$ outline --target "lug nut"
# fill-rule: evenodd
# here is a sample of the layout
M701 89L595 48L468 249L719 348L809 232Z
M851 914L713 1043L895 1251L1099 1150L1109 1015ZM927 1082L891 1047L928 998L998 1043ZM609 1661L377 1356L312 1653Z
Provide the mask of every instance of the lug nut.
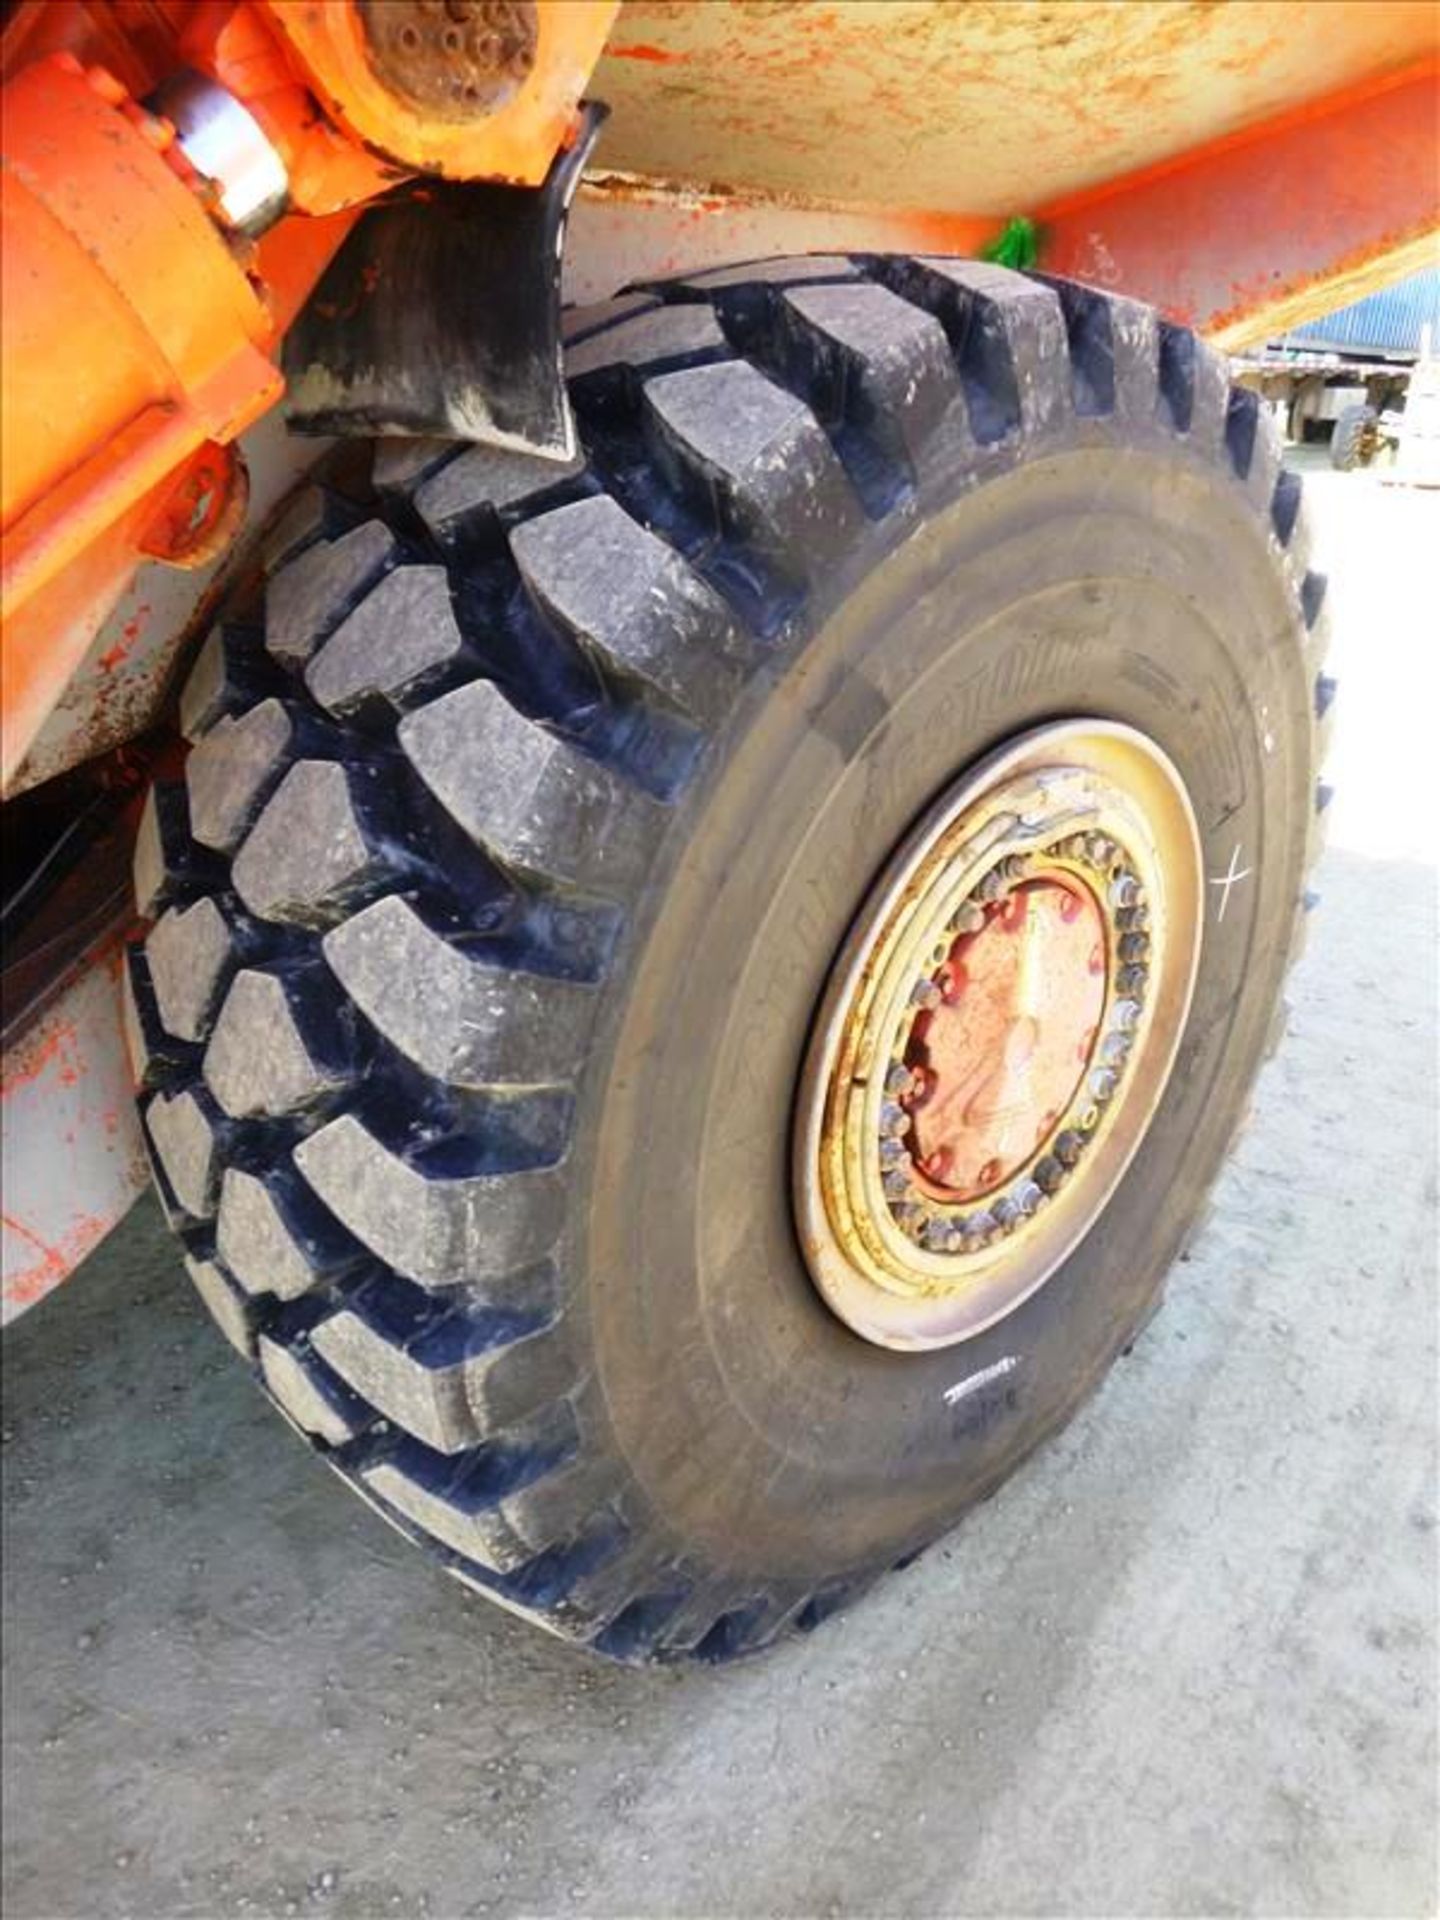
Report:
M1046 1197L1043 1190L1034 1179L1028 1178L1021 1181L1017 1186L1014 1193L1014 1199L1022 1215L1027 1217L1034 1214L1044 1203Z
M961 1234L949 1221L933 1218L925 1228L924 1243L931 1252L950 1254L959 1251L961 1243Z
M1054 1156L1065 1169L1073 1168L1078 1163L1086 1143L1082 1135L1074 1129L1067 1129L1058 1136L1054 1145Z
M1064 1182L1066 1169L1056 1154L1052 1153L1043 1157L1036 1165L1034 1171L1034 1179L1044 1194L1053 1195Z

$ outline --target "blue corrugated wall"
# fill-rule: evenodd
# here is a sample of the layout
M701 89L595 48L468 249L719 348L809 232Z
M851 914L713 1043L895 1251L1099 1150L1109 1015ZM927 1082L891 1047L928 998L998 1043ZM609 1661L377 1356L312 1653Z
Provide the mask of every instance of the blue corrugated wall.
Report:
M1440 267L1419 272L1384 290L1282 335L1282 344L1300 347L1415 354L1420 351L1422 328L1428 321L1431 331L1431 352L1440 354Z

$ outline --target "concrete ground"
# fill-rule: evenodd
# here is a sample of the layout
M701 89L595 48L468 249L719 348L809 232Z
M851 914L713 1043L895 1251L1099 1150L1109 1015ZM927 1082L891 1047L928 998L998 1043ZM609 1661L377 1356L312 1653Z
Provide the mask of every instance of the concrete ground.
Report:
M1437 575L1440 499L1317 471L1311 489L1333 587L1343 708L1333 832L1310 949L1295 981L1292 1037L1262 1083L1255 1121L1223 1182L1213 1222L1173 1276L1167 1307L1082 1417L951 1541L819 1634L737 1670L637 1674L600 1667L463 1594L347 1495L266 1408L201 1313L149 1203L5 1341L5 1911L10 1920L107 1915L1276 1915L1421 1916L1435 1914L1435 1153Z

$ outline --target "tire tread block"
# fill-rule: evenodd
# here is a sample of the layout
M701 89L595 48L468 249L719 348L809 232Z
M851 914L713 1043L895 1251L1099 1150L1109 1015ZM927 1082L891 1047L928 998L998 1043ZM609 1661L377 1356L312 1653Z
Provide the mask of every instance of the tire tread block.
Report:
M386 436L375 440L372 458L371 479L376 492L384 498L394 500L408 499L422 482L446 462L459 456L469 444L446 437L410 436Z
M220 1190L216 1231L216 1257L249 1294L270 1294L283 1301L297 1300L353 1267L359 1257L338 1229L329 1231L308 1219L301 1198L288 1190L295 1176L276 1171L264 1177L231 1165L224 1172Z
M224 619L212 627L192 665L179 696L179 724L182 735L194 746L223 718L237 718L265 694L266 688L278 678L264 657L262 637L259 630Z
M594 1014L594 989L526 972L487 957L483 940L462 948L432 930L403 898L391 894L348 919L324 938L324 952L329 966L352 1001L386 1040L426 1073L448 1085L465 1088L540 1087L565 1084L579 1075Z
M944 331L938 320L879 283L858 280L797 285L784 291L779 303L780 324L788 340L791 363L820 397L822 416L846 420L882 443L887 453L919 471L933 435L945 425L960 402L960 388Z
M185 1267L203 1302L229 1341L244 1358L253 1358L255 1348L255 1315L251 1304L214 1263L186 1254Z
M653 376L643 382L645 429L656 460L678 491L723 534L753 543L769 563L797 580L820 580L864 524L861 504L825 433L809 406L746 361L734 360Z
M437 1459L422 1448L407 1448L363 1471L364 1482L375 1495L470 1562L497 1573L514 1573L583 1528L594 1514L594 1501L585 1499L595 1480L593 1470L566 1471L577 1444L573 1420L565 1406L548 1408L457 1461Z
M144 947L134 943L126 949L121 974L121 1007L123 1036L135 1088L150 1090L178 1071L188 1071L197 1064L196 1046L168 1034L161 1020Z
M336 540L355 527L362 516L353 501L320 479L304 486L286 502L262 536L258 556L262 572L268 579L309 548L321 542Z
M1004 268L943 255L909 258L881 257L870 264L876 277L906 301L932 314L945 330L964 395L967 432L956 448L958 457L984 461L988 448L1009 459L1025 439L1044 434L1068 414L1071 398L1067 383L1054 379L1055 367L1069 365L1064 319L1059 300L1049 286Z
M1276 478L1270 509L1272 526L1277 540L1282 548L1289 547L1301 509L1303 494L1303 483L1299 474L1283 469Z
M1159 335L1155 310L1143 304L1081 283L1040 274L1033 276L1054 293L1060 304L1071 361L1071 400L1076 416L1100 418L1115 415L1134 422L1146 423L1154 416L1159 376Z
M282 701L270 697L238 717L221 716L191 752L185 766L191 830L199 844L225 854L233 853L289 764L293 753L294 723Z
M333 1449L351 1442L372 1423L373 1413L305 1343L299 1352L262 1333L257 1342L257 1357L264 1385L287 1416L308 1435Z
M154 918L166 906L193 895L203 887L216 884L220 878L219 862L196 844L190 826L187 791L183 780L154 782L145 801L137 833L132 868L136 911L143 918Z
M1159 373L1158 406L1162 419L1209 457L1219 456L1229 415L1230 389L1227 364L1223 356L1189 329L1161 319L1159 326Z
M426 686L462 661L466 650L454 615L448 576L441 565L403 565L386 574L322 644L305 669L305 682L319 704L340 718L382 701L403 712Z
M468 1354L460 1343L417 1338L404 1345L394 1343L358 1314L347 1309L322 1321L311 1333L312 1345L334 1372L379 1412L408 1434L440 1453L451 1454L473 1447L482 1437L467 1395L467 1374L485 1364L485 1353Z
M145 942L144 954L158 1018L166 1032L178 1040L195 1043L205 1039L226 986L239 961L239 948L235 928L223 909L208 895L188 907L171 907L159 918Z
M731 350L719 322L708 303L661 305L638 311L606 329L590 334L565 349L566 378L572 380L612 368L651 365L701 356L728 357Z
M498 532L501 516L516 513L537 498L551 493L584 469L584 459L552 460L518 451L507 451L472 445L428 477L414 491L414 506L433 538L448 555L463 556L472 545Z
M1038 437L1057 425L1069 409L1070 395L1054 375L1055 366L1065 364L1068 346L1061 304L1051 288L1001 265L931 256L919 259L917 265L949 284L956 301L962 375L971 407L971 425L978 441L1004 438L1012 429ZM1003 417L1004 432L996 431ZM984 392L986 405L977 405Z
M511 531L510 546L527 589L544 615L597 657L605 670L637 681L704 723L719 717L731 703L752 650L724 603L672 549L637 523L609 496L597 495L540 515Z
M215 1121L202 1098L189 1088L172 1095L162 1091L153 1096L144 1113L145 1127L176 1203L191 1218L202 1221L214 1215L220 1170Z
M162 1033L143 949L133 946L126 949L121 972L121 1007L122 1033L134 1088L141 1089L153 1085L161 1070L155 1047Z
M373 763L351 768L333 761L301 760L290 768L250 831L235 858L232 870L234 887L247 908L261 919L314 927L332 925L394 878L385 847L374 844L365 819L365 798L384 787L384 770Z
M1237 479L1243 482L1261 513L1272 512L1280 473L1282 451L1279 433L1273 415L1257 391L1232 384L1227 405L1225 428L1225 444L1231 467Z
M343 1067L307 1045L305 1021L292 1005L285 978L279 973L248 967L235 974L219 1012L204 1057L202 1075L219 1106L232 1119L291 1115L317 1104L344 1086L348 1077Z
M270 655L281 665L299 674L322 643L399 559L399 545L393 532L381 520L371 519L332 540L318 539L278 569L267 583L265 607L265 646Z
M358 1120L347 1113L311 1135L294 1150L294 1160L306 1182L342 1224L376 1256L421 1286L441 1288L473 1281L498 1305L511 1296L504 1282L547 1255L559 1234L562 1180L552 1167L501 1174L439 1174L388 1149Z
M490 681L474 681L408 715L399 729L401 746L422 780L470 839L506 867L540 880L622 896L635 886L645 868L660 808L597 762L520 713Z
M564 1342L543 1338L553 1309L554 1275L548 1267L531 1274L532 1303L527 1310L495 1309L468 1288L437 1296L388 1274L346 1289L345 1304L311 1330L311 1345L350 1388L406 1433L441 1455L464 1451L531 1418L573 1386L573 1367Z

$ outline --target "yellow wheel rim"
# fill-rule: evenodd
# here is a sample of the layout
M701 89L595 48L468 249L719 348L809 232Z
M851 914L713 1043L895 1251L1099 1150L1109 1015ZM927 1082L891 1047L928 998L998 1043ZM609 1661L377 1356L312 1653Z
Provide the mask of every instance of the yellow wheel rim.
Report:
M1040 728L994 755L944 794L892 857L839 955L818 1015L802 1078L794 1138L793 1183L798 1224L809 1269L830 1307L861 1336L892 1349L925 1349L959 1342L989 1327L1040 1287L1092 1227L1138 1148L1165 1088L1188 1012L1199 953L1203 891L1198 831L1180 775L1155 743L1119 724L1082 719Z

